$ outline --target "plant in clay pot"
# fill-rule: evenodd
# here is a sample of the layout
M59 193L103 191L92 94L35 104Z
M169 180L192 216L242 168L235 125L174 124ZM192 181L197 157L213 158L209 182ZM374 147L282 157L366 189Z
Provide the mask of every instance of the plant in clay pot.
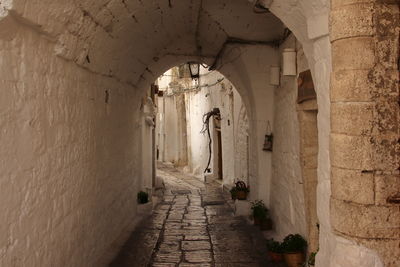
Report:
M282 254L283 250L282 249L282 244L279 242L274 240L274 239L271 239L267 240L267 247L269 258L270 258L272 262L280 262L283 260L283 256Z
M255 226L256 225L261 225L261 222L266 220L267 218L268 210L262 200L257 200L253 202L251 202L252 206L251 207Z
M230 191L232 200L236 200L237 198L237 191L236 186L235 186L231 188Z
M144 204L149 202L149 194L145 192L141 191L140 192L139 191L137 195L138 203L140 204Z
M271 230L272 228L272 221L269 217L269 212L267 208L262 200L257 200L253 202L252 203L252 208L251 206L254 223L254 224L260 226L260 230Z
M304 265L305 259L304 252L307 246L307 242L301 235L297 234L289 234L289 235L285 237L282 246L284 253L284 258L286 263L288 267L300 267Z
M235 184L236 189L237 193L237 199L240 200L246 200L247 198L247 193L249 192L249 188L244 181L237 181Z

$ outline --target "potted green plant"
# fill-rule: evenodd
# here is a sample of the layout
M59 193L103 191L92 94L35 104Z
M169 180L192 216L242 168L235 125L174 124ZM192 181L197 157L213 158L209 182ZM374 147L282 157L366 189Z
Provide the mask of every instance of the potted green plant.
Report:
M272 221L269 217L269 212L262 200L257 200L253 202L251 208L254 221L254 224L260 226L260 230L271 230L272 228Z
M253 202L251 202L252 206L251 207L255 226L256 225L261 225L261 222L267 219L268 210L262 200L257 200Z
M267 245L268 255L272 262L281 262L283 259L282 252L283 252L282 248L282 244L279 242L274 240L274 239L271 239L267 240Z
M149 197L148 193L147 193L143 191L139 191L137 195L138 203L143 204L148 203L149 201Z
M247 198L247 193L249 192L249 188L244 181L237 181L235 184L236 189L237 193L237 199L242 200L246 200Z
M283 255L286 263L288 267L299 267L303 265L305 261L305 258L304 253L307 246L307 242L301 235L297 234L288 234L284 239L282 246L284 254Z
M230 190L232 200L236 200L237 198L237 191L236 186L233 186Z
M310 253L308 260L308 266L315 266L315 261L316 255L318 251Z

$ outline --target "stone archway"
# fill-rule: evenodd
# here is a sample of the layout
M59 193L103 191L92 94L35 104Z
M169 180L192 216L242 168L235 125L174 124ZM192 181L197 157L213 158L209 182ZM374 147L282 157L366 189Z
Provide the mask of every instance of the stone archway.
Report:
M65 253L45 257L43 264L56 265L69 259L72 266L81 266L84 259L96 258L133 218L114 216L126 213L136 205L132 195L136 190L130 179L140 159L140 148L127 151L127 147L139 146L130 137L137 135L134 122L142 92L162 71L185 59L196 58L211 64L226 39L222 24L206 19L204 24L197 24L200 18L214 17L200 12L200 2L172 1L51 1L39 3L26 0L10 0L0 3L0 47L2 51L1 74L4 91L0 117L2 149L0 171L3 178L1 189L7 206L2 206L3 221L6 244L0 244L2 252L1 265L19 264L25 262L39 262L40 255L19 255L17 251L26 250L29 244L42 244L41 236L51 236L49 242ZM317 91L319 108L318 123L319 138L318 169L318 214L321 226L320 252L317 258L318 266L360 266L360 262L380 262L379 257L359 244L375 249L388 266L398 265L399 226L396 199L398 180L398 116L398 69L398 7L394 1L332 1L332 8L326 0L286 1L264 1L271 11L289 27L301 42L310 65ZM258 86L253 81L263 81L256 69L264 64L241 57L219 69L238 87L247 106L257 105L256 91L248 90ZM260 136L262 127L256 123L260 112L248 109L251 129ZM235 13L235 5L250 5L246 0L235 0L226 5L225 19ZM254 175L263 171L257 161L263 157L255 152L252 157ZM211 11L219 10L220 1L203 1ZM354 46L367 53L361 57L351 51ZM81 250L76 244L81 238L83 247L95 249ZM330 99L329 80L333 66L332 87ZM348 256L343 263L342 251L352 251ZM248 50L248 58L256 56L254 50ZM120 193L117 197L109 193L111 188ZM250 145L257 152L258 139ZM327 24L330 13L332 27L330 32ZM97 237L97 232L107 232L106 236ZM354 218L365 224L353 225ZM66 232L72 233L66 240L62 235ZM109 183L111 175L119 182ZM362 185L362 194L355 194ZM122 159L114 163L113 158ZM239 16L239 22L246 19ZM332 51L329 36L333 44Z

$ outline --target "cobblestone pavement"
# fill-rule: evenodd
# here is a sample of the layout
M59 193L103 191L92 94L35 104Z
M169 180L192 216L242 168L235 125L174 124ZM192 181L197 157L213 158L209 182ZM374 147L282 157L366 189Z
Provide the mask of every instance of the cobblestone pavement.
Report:
M227 202L227 196L222 192L221 188L217 183L205 184L194 178L183 174L170 167L160 165L158 175L164 177L165 189L163 201L156 207L152 215L139 226L126 243L119 254L109 266L114 267L132 267L141 266L170 267L174 266L185 267L193 266L202 267L212 266L221 267L231 267L278 266L268 262L266 255L265 241L261 236L261 232L253 226L247 224L243 218L234 217L231 209Z

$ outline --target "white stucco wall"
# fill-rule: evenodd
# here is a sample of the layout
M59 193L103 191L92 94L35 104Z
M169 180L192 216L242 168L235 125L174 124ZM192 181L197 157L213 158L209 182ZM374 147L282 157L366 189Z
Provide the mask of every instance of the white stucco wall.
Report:
M142 157L141 162L141 171L140 182L138 185L138 189L146 192L150 192L153 186L152 182L153 172L153 154L152 150L153 144L153 132L155 129L155 125L156 109L155 104L152 99L148 95L143 101L143 105L141 111L140 127L141 131L141 140L142 148L141 153Z
M134 221L136 213L136 193L139 187L141 156L138 152L135 138L140 139L138 106L132 104L135 94L132 86L111 77L105 77L78 67L73 63L54 56L53 43L36 32L24 27L14 27L12 41L0 37L0 86L2 94L0 108L0 215L0 266L28 266L32 267L55 266L98 266L95 262L118 236ZM104 103L107 89L109 96L108 103Z
M269 207L270 201L270 187L272 170L271 166L272 154L262 150L267 129L267 125L269 120L273 132L274 128L274 86L270 84L270 66L276 66L279 62L279 54L277 49L271 46L265 45L249 45L234 49L226 55L226 59L229 63L225 64L220 70L235 86L242 99L247 111L249 122L249 132L248 130L250 148L249 151L249 173L250 195L250 199L262 199Z
M248 181L249 177L249 164L250 166L249 157L249 125L248 116L244 105L238 92L235 90L233 91L234 107L234 111L233 115L234 119L234 125L235 145L236 145L234 153L235 157L235 177L243 180Z
M185 93L186 110L187 126L188 150L188 165L189 169L195 176L202 177L208 161L209 154L207 133L201 133L203 126L203 115L211 110L211 104L208 100L209 92L205 87L200 90L196 90L191 92ZM210 168L214 167L212 159L211 161ZM209 127L212 128L212 122Z
M156 131L156 149L158 149L159 156L158 160L171 163L177 166L181 166L187 164L186 139L186 132L182 130L186 128L186 120L185 116L186 112L184 104L184 97L176 94L174 92L179 89L177 85L172 83L177 79L175 71L173 74L172 70L169 70L156 80L159 90L163 92L163 97L157 97Z
M164 153L164 159L166 162L177 163L179 159L178 157L179 153L179 149L177 149L179 146L178 138L177 137L179 133L177 115L177 111L175 97L165 97L164 102L164 117L165 125L164 123L165 130L164 134L165 138L164 150L163 155Z
M280 85L275 88L274 103L275 107L274 128L273 174L271 185L271 208L277 237L281 239L289 233L299 233L305 237L307 237L303 183L300 162L300 134L297 107L297 76L280 76ZM292 34L280 47L279 52L281 55L284 48L296 48L297 54L297 74L308 69L307 62L304 56L301 46L295 39Z
M207 88L208 100L210 106L210 110L214 108L219 108L221 116L221 130L222 152L222 162L223 184L230 185L238 178L235 173L235 167L234 154L237 149L235 141L234 124L234 109L239 107L234 106L234 97L233 95L235 90L232 84L222 75L217 71L209 72L202 68L203 75L200 80L200 85L209 85L217 83L217 84ZM210 128L213 140L213 169L214 175L218 171L217 160L215 156L215 151L217 148L216 134L213 123ZM240 98L236 104L240 106L242 105ZM217 81L221 80L221 82Z
M245 108L240 96L229 81L217 71L210 71L202 67L201 72L200 83L193 82L190 88L186 88L184 93L186 113L187 131L183 134L187 137L188 149L188 166L184 168L200 178L204 177L204 171L207 165L209 154L209 141L207 133L201 133L203 126L203 115L215 108L219 108L221 115L221 130L223 170L223 183L230 187L236 179L242 179L247 181L248 172L248 168L246 160L248 151L247 136L248 124ZM166 95L158 100L159 104L159 112L166 112L162 115L158 115L159 118L164 116L164 121L158 121L157 130L160 136L166 135L166 143L170 142L172 146L165 149L160 148L160 155L166 155L162 160L171 162L171 157L175 159L178 151L182 149L178 142L168 141L168 137L178 135L176 126L180 120L175 110L177 103L172 100L178 95ZM210 131L212 143L212 156L210 166L211 171L215 177L218 176L216 150L216 134L212 118L210 121ZM162 84L167 84L166 80L171 79L166 74L157 80ZM244 129L238 129L238 125ZM179 83L179 78L175 82ZM239 133L240 138L236 137Z

